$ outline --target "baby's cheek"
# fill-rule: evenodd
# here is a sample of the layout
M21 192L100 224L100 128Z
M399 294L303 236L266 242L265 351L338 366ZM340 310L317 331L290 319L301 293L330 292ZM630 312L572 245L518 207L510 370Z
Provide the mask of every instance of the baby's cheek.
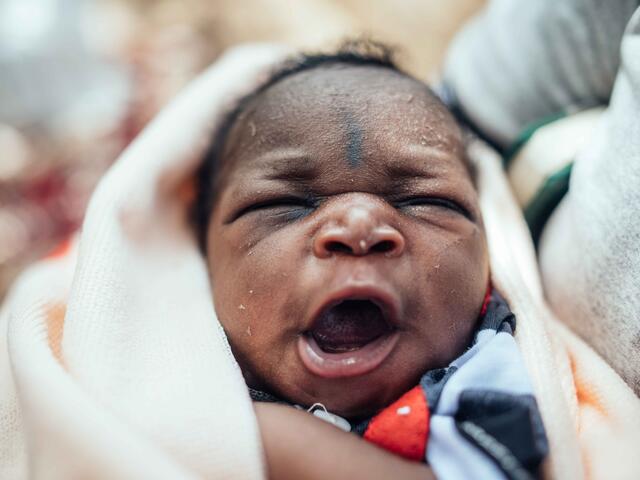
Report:
M441 353L442 362L451 351L453 356L460 348L464 348L475 325L482 303L487 286L488 278L487 252L482 236L471 233L469 235L453 236L431 242L425 247L429 251L425 255L420 279L426 294L426 304L422 304L428 313L429 321L425 328L434 329L429 333L440 338L436 347Z
M293 263L284 250L276 243L264 240L257 243L243 242L236 246L231 241L225 251L220 252L220 260L217 266L212 265L215 305L217 314L231 341L239 348L252 352L251 356L265 356L261 349L275 349L278 335L288 327L282 311L291 288L290 283L296 281L291 271L295 271Z
M272 305L274 298L267 290L268 280L260 270L255 270L245 262L235 264L231 263L216 275L214 287L214 301L216 312L221 323L229 335L238 341L254 343L253 336L262 332L261 320L272 316Z
M485 243L482 236L473 234L459 237L449 244L447 249L440 252L441 263L446 263L451 279L450 292L452 296L461 299L482 297L487 285L487 276L488 272L487 259L488 258Z
M292 327L293 310L287 303L293 289L295 265L275 246L266 244L255 245L241 256L229 257L219 265L215 273L214 299L218 317L226 332L235 356L249 385L255 388L270 390L271 382L285 371L291 371L290 366L295 364L295 338Z

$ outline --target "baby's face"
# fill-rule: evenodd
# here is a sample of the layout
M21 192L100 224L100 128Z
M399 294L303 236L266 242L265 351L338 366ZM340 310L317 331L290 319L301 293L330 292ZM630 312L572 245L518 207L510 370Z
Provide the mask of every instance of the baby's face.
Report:
M376 67L320 67L285 78L251 101L229 133L216 185L218 193L208 232L209 263L216 311L249 385L302 405L322 402L330 411L349 417L370 414L388 404L415 385L427 369L445 366L469 345L488 282L488 257L476 190L464 162L460 130L447 110L430 96L422 84L389 70Z

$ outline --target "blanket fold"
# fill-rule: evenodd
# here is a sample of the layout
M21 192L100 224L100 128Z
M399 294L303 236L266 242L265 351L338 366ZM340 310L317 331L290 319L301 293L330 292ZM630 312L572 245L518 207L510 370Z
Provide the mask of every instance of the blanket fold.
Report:
M288 52L276 46L251 46L231 51L199 77L146 128L104 177L92 198L79 240L24 272L12 289L0 313L0 478L105 478L263 478L264 469L258 431L248 392L213 308L206 266L187 221L186 188L222 114L244 93L248 92ZM638 456L619 461L640 438L640 405L629 389L591 349L554 319L543 299L534 253L526 228L496 156L482 144L474 144L469 153L479 166L482 207L491 251L492 279L519 318L517 341L532 382L549 439L551 455L545 472L552 478L600 478L609 471L607 478L625 478L626 473L640 471Z

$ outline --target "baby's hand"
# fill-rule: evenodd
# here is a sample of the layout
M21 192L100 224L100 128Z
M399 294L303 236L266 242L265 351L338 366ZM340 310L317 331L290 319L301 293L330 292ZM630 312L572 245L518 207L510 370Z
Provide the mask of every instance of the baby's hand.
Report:
M387 479L391 478L408 479L435 480L435 476L429 467L421 463L406 460L364 441L351 433L347 433L302 411L289 407L266 403L254 403L267 463L268 478L273 480L300 479Z

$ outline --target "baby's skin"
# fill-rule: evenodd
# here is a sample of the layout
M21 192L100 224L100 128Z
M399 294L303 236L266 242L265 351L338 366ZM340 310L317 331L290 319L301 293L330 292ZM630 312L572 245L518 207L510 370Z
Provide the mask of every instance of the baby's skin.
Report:
M371 416L417 384L424 371L445 366L469 346L487 287L489 272L488 253L475 185L465 156L461 131L451 114L422 83L393 70L370 65L333 64L310 69L285 77L249 101L228 132L214 183L216 195L205 241L216 310L248 385L304 407L320 401L329 411L348 418ZM371 459L372 451L398 473L410 463L329 426L322 425L310 415L273 405L256 405L271 477L284 478L296 469L277 470L284 450L274 438L282 438L302 460L304 448L290 446L296 441L294 427L299 421L307 433L298 435L303 445L310 434L315 443L307 446L320 463L336 456L340 448L373 469L370 479L385 474L384 466ZM426 466L415 464L413 473L425 479ZM336 469L324 471L334 478L341 478Z

